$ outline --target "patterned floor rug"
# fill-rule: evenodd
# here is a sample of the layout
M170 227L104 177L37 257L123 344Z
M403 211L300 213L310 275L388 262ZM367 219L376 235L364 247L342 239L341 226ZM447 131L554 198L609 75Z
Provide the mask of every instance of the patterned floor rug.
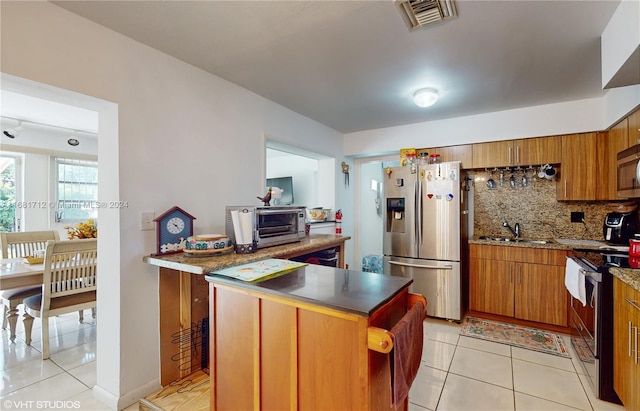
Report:
M525 327L472 317L466 317L460 335L491 341L563 357L570 358L569 352L562 339L559 335L549 331Z

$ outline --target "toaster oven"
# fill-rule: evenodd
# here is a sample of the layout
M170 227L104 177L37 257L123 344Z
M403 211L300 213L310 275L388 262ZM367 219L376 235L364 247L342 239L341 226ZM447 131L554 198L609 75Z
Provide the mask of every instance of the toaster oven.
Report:
M305 237L305 229L306 207L300 206L226 206L226 235L235 243L236 241L231 212L236 210L239 211L253 212L252 225L253 242L257 248L261 248L288 243L297 242Z

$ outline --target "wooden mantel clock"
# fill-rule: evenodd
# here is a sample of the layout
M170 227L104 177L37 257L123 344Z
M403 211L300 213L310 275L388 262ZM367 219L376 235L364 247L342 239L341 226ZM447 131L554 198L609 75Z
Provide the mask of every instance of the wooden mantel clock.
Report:
M175 253L183 251L187 238L193 235L193 223L194 217L180 208L181 207L174 206L153 220L156 224L157 251L155 255L163 255Z

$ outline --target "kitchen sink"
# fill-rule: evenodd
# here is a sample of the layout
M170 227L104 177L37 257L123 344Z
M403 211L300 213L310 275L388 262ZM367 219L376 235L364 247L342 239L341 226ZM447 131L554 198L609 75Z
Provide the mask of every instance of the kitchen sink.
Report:
M541 244L549 244L553 242L549 240L530 239L522 238L497 237L481 236L477 238L481 240L486 240L500 242L518 242L522 243Z

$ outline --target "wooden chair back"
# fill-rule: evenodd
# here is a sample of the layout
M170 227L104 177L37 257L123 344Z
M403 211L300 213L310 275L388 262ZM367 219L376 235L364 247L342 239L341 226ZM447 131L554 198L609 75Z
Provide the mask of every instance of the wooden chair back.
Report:
M57 231L53 230L49 231L38 231L22 232L0 233L0 245L2 253L2 258L21 258L27 256L34 255L36 251L45 249L48 240L59 240L59 235Z
M43 293L41 315L45 316L50 309L51 303L54 299L90 292L95 292L97 288L97 239L80 239L78 240L56 241L49 240L46 244L45 255L45 267L43 275ZM64 306L70 307L79 302L66 298ZM59 307L61 311L72 311Z

